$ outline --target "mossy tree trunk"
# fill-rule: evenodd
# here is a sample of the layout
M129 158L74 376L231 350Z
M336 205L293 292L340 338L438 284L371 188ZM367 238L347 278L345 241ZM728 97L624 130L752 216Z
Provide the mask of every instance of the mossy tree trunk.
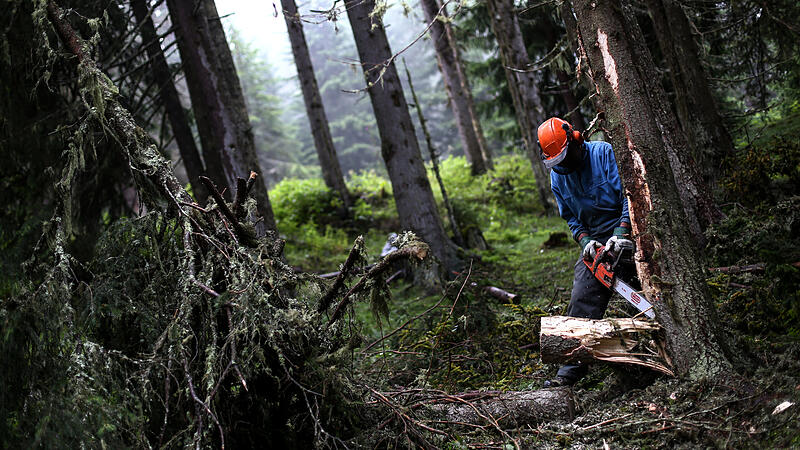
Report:
M296 6L295 0L281 0L284 17L286 23L306 109L325 184L339 196L345 207L349 207L351 203L351 197L344 180L319 90L303 28Z
M450 40L450 36L446 31L443 23L444 17L440 15L441 6L437 0L421 0L420 4L424 12L426 21L431 23L430 34L437 56L438 64L453 113L467 160L471 166L471 170L474 175L485 173L488 167L484 157L484 151L481 147L482 142L478 137L467 102L468 98L461 81L465 76L456 58L455 43Z
M207 176L205 168L191 130L160 43L159 39L149 12L148 2L144 0L131 0L131 7L140 27L140 32L149 57L149 62L151 70L159 87L159 97L166 111L172 132L176 142L195 197L200 204L205 204L208 196L208 192L199 180L199 176Z
M721 170L720 166L725 157L733 152L733 142L720 115L700 58L700 51L691 30L689 20L680 4L672 0L647 0L646 3L653 22L654 30L667 66L675 93L676 112L681 126L685 133L694 157L703 173L706 183L713 185Z
M678 191L669 152L688 152L685 140L675 138L682 133L654 73L653 64L632 11L618 0L612 1L574 0L574 5L583 49L587 55L600 101L605 108L608 133L614 148L629 202L633 231L638 246L637 269L646 295L654 304L657 320L664 327L668 351L678 375L701 377L718 374L731 367L725 351L726 344L704 277L703 260L691 232L682 199Z
M387 168L401 225L405 229L413 231L422 239L429 244L434 255L448 268L456 267L459 263L455 246L446 234L435 204L432 191L423 162L408 108L384 28L379 17L370 15L375 8L375 0L347 0L345 4L356 44L381 139L381 152Z
M220 190L225 189L225 196L229 201L236 188L236 178L248 178L250 171L261 172L258 164L252 130L241 86L221 23L213 0L200 0L196 2L168 0L167 4L173 24L201 141L207 171ZM265 229L277 229L262 172L256 181L252 193L257 203L258 213L264 220L257 227L260 233Z
M491 18L491 27L497 41L514 105L517 119L527 153L530 159L537 184L539 198L545 211L551 212L555 211L555 201L550 189L549 174L542 164L537 144L537 128L546 119L537 84L535 73L526 71L531 62L525 46L512 0L489 0L487 4Z

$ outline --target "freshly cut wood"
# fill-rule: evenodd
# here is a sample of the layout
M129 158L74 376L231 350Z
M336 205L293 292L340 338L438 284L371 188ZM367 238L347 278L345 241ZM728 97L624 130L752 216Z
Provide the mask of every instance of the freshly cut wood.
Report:
M571 421L575 415L574 401L571 389L565 388L556 388L531 391L485 392L475 392L441 396L430 400L426 408L436 414L441 414L443 420L456 423L467 424L486 424L503 428L534 424L553 419Z
M542 361L548 363L558 362L565 363L585 363L593 361L602 361L643 366L674 377L670 359L666 354L660 326L652 321L623 318L614 318L599 320L561 316L542 317L540 337L541 355Z

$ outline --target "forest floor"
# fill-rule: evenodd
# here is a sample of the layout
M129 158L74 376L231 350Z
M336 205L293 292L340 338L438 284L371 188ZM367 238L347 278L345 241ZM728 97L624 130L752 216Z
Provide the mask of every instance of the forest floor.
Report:
M576 410L573 420L523 424L500 431L486 423L439 426L420 419L420 424L442 431L442 435L431 434L431 443L443 448L551 448L758 447L781 448L800 447L800 337L798 321L800 277L791 255L775 259L775 246L792 245L760 230L798 228L797 196L751 210L737 204L728 210L726 222L709 231L709 265L726 265L767 262L766 270L755 273L709 275L708 282L738 358L729 377L712 380L681 380L626 367L596 365L572 390ZM564 315L569 300L573 268L579 252L563 220L530 203L534 186L527 161L518 157L504 157L491 174L471 178L464 159L452 158L443 162L442 175L459 216L468 225L479 226L490 248L467 255L468 266L440 291L423 289L404 279L393 281L387 315L374 312L367 302L357 303L350 325L361 329L362 344L353 361L378 391L441 390L451 394L472 391L528 391L541 389L544 380L555 375L556 365L542 364L539 357L539 319L546 315ZM389 184L376 174L361 174L351 188L360 196L356 224L345 231L330 223L314 222L323 212L307 211L291 217L284 213L301 204L315 205L324 189L310 182L286 181L272 193L280 228L285 234L287 259L299 269L321 273L337 270L356 235L364 233L371 262L376 260L388 234L397 231ZM605 317L631 317L636 311L615 295ZM484 293L485 286L494 286L518 295L513 303L504 303ZM743 256L736 248L742 244L752 250Z

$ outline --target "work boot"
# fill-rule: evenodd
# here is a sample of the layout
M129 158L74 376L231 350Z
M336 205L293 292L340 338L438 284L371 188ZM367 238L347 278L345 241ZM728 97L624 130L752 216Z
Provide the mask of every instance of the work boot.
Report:
M553 379L545 381L543 386L546 388L560 387L565 386L572 386L576 380L574 380L560 376L557 376Z

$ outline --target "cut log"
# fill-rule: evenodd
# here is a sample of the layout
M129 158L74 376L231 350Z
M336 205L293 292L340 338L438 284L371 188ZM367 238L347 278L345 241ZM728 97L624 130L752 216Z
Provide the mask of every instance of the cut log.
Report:
M621 318L598 320L561 316L542 317L540 339L542 361L548 363L584 363L599 361L643 366L674 377L670 359L666 353L660 326L652 321Z
M449 422L467 424L486 424L505 428L540 423L544 421L557 420L571 421L575 414L574 403L571 388L556 388L532 391L480 392L447 395L430 400L426 408L434 414Z

